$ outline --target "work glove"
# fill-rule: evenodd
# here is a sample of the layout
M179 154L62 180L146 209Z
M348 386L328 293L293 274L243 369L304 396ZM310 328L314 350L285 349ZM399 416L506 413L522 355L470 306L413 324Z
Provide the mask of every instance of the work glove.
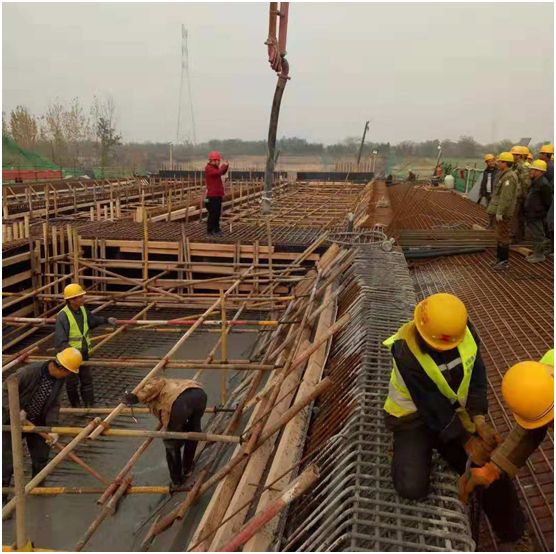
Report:
M109 317L107 320L110 325L114 326L114 327L118 325L118 321L117 319L113 317Z
M501 222L503 220L503 216L500 214L496 214L496 220L497 222Z
M481 415L473 417L473 423L475 423L476 431L480 438L484 441L491 451L495 449L499 445L503 442L502 438L494 429L491 425L487 423L485 417Z
M57 433L48 433L48 437L49 438L45 439L47 444L51 447L52 447L58 442L59 438L59 434Z
M465 443L464 447L465 451L473 464L477 466L482 466L488 462L489 462L491 450L485 442L479 437L474 435Z
M27 418L27 414L25 410L21 409L20 412L20 420L22 425L25 425L26 423Z
M126 390L123 394L121 400L122 403L128 406L139 403L139 400L136 394Z
M491 485L495 481L500 478L502 472L495 463L490 462L481 467L477 468L473 468L467 471L459 478L458 483L459 498L463 503L467 503L469 497L478 486L487 487Z

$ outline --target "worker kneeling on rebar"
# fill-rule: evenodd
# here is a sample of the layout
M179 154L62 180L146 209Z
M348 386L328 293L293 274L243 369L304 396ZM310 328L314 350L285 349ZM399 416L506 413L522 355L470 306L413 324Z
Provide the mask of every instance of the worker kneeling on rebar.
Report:
M58 420L60 406L59 399L62 391L65 378L73 374L78 374L82 361L82 355L76 348L70 347L57 354L55 358L46 362L38 362L26 365L18 370L15 374L18 380L19 399L22 424L29 422L38 426L53 426ZM32 463L32 477L36 475L47 465L51 446L57 442L58 435L50 432L48 440L36 433L26 433L25 436ZM2 487L9 487L13 472L12 447L10 432L3 432L2 459ZM4 384L2 414L3 425L9 424L10 420L8 408L7 389ZM5 503L7 495L3 495L3 503Z
M126 391L123 396L122 402L128 405L132 405L140 402L147 404L154 416L158 418L164 430L175 432L201 432L201 421L205 411L207 402L207 396L200 383L195 380L159 378L155 377L149 380L136 394ZM167 462L171 480L170 489L172 491L180 487L192 471L197 442L192 440L164 439Z
M486 370L480 354L477 333L468 321L467 310L462 301L451 294L439 293L429 296L416 306L413 320L405 324L383 344L391 349L393 364L388 395L384 407L387 427L393 431L393 447L392 476L395 489L402 497L417 500L428 495L433 452L435 448L456 472L461 475L465 472L468 461L475 466L481 466L488 462L491 454L501 440L495 431L485 420L488 408ZM508 478L502 478L484 492L483 508L500 540L504 542L517 540L523 535L525 520L513 484Z

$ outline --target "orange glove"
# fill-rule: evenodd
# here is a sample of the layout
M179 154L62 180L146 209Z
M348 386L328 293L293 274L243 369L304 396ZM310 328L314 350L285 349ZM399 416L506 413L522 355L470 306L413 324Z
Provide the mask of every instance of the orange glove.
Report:
M474 435L465 443L464 447L465 451L473 464L477 466L482 466L488 462L489 463L491 450L488 446L480 437Z
M498 445L502 443L503 441L502 437L496 432L492 426L487 423L484 416L475 416L473 419L473 423L475 423L477 433L480 437L490 449L491 451L495 449Z
M467 503L470 494L479 486L488 487L501 476L502 472L494 463L490 462L479 468L473 468L463 474L458 481L458 486L459 498L463 503Z

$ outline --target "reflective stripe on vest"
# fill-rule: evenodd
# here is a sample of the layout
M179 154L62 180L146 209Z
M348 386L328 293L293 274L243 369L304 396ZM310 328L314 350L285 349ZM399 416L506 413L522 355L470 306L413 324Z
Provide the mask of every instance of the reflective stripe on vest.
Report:
M547 351L545 355L541 358L540 363L542 363L548 365L554 365L554 349L550 349L552 350Z
M69 324L69 336L68 341L70 346L76 348L81 351L83 347L83 339L84 337L87 345L87 350L89 350L91 346L87 313L85 307L81 306L80 310L82 315L83 323L83 332L81 332L71 308L67 304L61 311L65 313Z
M413 322L409 322L400 328L398 332L384 341L383 345L391 349L395 341L399 339L405 340L411 352L428 376L435 384L441 393L453 403L458 402L461 407L465 407L468 395L471 377L477 353L477 345L468 327L464 338L457 348L463 364L463 378L456 393L451 389L441 371L430 355L423 352L416 341L416 330ZM416 407L397 367L393 359L393 369L391 375L389 387L389 394L384 405L384 410L396 417L401 417L417 411Z

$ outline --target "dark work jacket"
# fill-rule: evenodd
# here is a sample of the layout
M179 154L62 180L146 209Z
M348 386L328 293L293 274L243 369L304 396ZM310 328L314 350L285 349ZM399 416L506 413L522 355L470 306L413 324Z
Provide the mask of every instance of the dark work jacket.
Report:
M494 192L495 184L495 180L497 172L497 168L489 168L487 167L484 171L482 176L482 180L480 186L480 197L485 196ZM491 188L490 192L487 192L487 181L489 173L491 176Z
M440 391L436 385L428 376L411 351L404 340L397 340L392 347L392 354L418 412L398 418L386 413L386 425L393 430L407 428L423 423L439 436L442 442L457 440L465 441L469 436L456 412L459 403L452 404ZM488 410L486 370L480 352L478 336L472 325L468 321L468 326L474 338L478 348L470 382L466 410L471 418L476 415L485 415ZM442 352L435 351L428 347L421 338L417 336L418 343L422 351L430 355L437 365L446 364L449 368L441 372L451 388L456 392L463 378L463 367L461 362L450 369L450 363L460 357L457 348Z
M528 220L541 220L545 218L552 201L552 192L548 181L544 175L533 180L524 202L524 217Z
M57 353L69 347L69 322L66 314L61 310L57 315L55 328L54 345ZM107 323L107 318L94 314L85 306L89 328L91 330L100 325ZM83 318L80 308L77 312L72 310L74 316L77 324L81 332L83 331ZM83 338L81 352L84 360L88 360L88 350L86 341Z
M49 361L45 362L36 362L25 366L17 370L18 383L20 406L21 410L26 410L40 383L42 371L47 368ZM58 420L60 405L59 400L65 379L57 379L54 383L49 397L43 407L39 420L32 422L36 424L43 424L49 426L55 424ZM3 383L3 395L2 418L3 424L9 423L9 409L7 389L7 384Z

